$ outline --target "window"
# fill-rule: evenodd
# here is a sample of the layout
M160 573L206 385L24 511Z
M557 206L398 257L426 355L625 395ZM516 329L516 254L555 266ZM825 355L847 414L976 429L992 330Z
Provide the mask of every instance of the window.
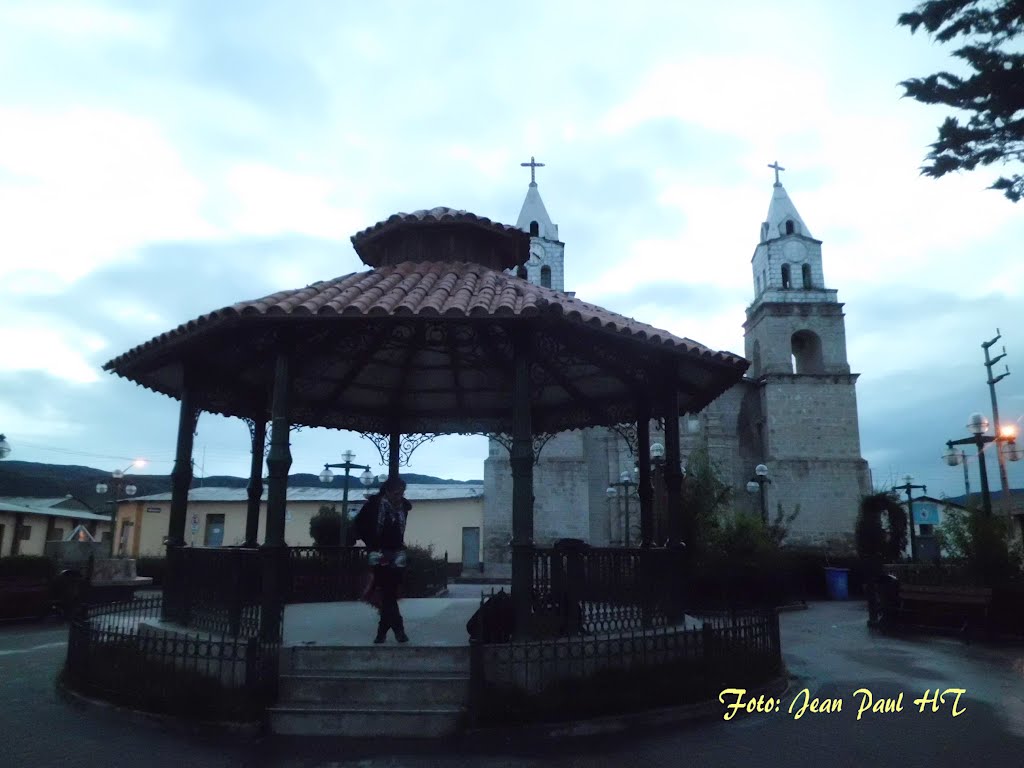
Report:
M821 341L817 334L807 330L802 330L793 334L791 341L791 346L793 369L793 374L819 374L824 373L824 368Z
M785 223L785 231L786 235L790 235L794 234L795 230L795 226L793 220L787 220Z
M810 265L805 263L801 268L802 273L803 289L812 289L811 273Z
M23 525L18 528L17 539L21 541L28 541L31 537L31 526Z
M529 230L531 236L539 236L539 223L536 221L531 221Z
M789 264L783 264L781 268L782 286L785 290L791 288L791 269Z
M516 276L521 279L525 280L528 278L527 271L525 266L520 266L516 272Z
M542 287L551 288L551 270L549 266L545 265L546 266L542 266L540 274L540 282Z

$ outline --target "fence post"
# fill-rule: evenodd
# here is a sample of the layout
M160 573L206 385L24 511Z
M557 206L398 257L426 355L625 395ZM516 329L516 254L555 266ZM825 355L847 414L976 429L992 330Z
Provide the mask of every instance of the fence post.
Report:
M229 633L236 638L239 634L242 610L242 582L241 575L243 550L231 550L229 560L231 571L231 583L228 600Z

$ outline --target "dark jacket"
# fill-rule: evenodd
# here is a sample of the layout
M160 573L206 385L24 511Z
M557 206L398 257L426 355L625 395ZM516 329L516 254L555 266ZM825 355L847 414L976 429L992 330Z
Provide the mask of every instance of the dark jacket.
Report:
M347 541L348 546L354 546L357 540L362 540L367 548L371 550L392 549L405 549L404 538L401 528L396 526L385 526L384 530L380 530L378 526L381 499L381 495L377 494L369 498L357 514L348 530ZM412 507L408 500L403 499L404 512L407 516Z

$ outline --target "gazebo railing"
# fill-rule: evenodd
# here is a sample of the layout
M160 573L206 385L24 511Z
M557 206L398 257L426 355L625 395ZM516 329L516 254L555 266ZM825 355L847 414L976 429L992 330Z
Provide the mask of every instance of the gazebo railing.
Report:
M318 547L290 547L288 552L289 578L285 581L289 585L285 592L286 602L293 603L350 601L359 599L362 593L367 566L367 553L364 547L322 546Z
M177 562L170 564L175 569L170 610L165 612L164 617L193 628L220 634L255 636L260 624L262 581L262 563L260 550L253 548L233 548L184 547L173 553Z
M661 548L628 548L560 547L534 549L532 598L535 613L560 616L562 634L589 633L647 628L672 624L681 613L678 585L681 553Z

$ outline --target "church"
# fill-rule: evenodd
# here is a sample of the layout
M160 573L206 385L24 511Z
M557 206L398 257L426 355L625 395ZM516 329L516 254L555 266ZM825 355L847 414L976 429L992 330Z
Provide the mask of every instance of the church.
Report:
M861 497L870 492L869 468L861 455L855 383L859 374L851 373L847 359L844 316L836 289L825 287L821 240L814 239L780 181L777 162L771 198L751 259L753 298L743 322L746 358L752 363L743 380L701 411L679 418L683 460L697 450L705 450L719 478L732 488L732 509L774 518L780 505L786 516L800 509L788 528L787 543L839 551L852 550L855 519ZM621 429L595 428L557 434L540 446L534 471L534 542L542 547L562 538L579 538L595 546L636 546L639 542L639 504L627 482L635 478L636 430L624 424ZM516 225L531 235L530 259L513 272L532 283L564 292L565 245L540 196L535 173L542 164L530 161L531 180ZM484 469L484 561L491 572L509 569L511 528L511 473L508 452L500 441L491 439ZM651 443L664 443L658 422L651 422Z

